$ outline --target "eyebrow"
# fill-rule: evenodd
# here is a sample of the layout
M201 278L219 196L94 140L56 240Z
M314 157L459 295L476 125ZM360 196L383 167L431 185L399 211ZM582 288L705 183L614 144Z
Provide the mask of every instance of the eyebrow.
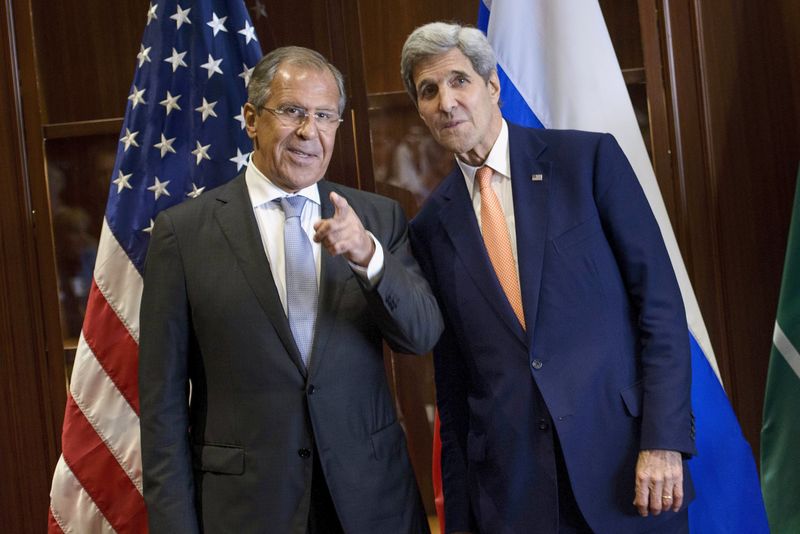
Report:
M287 101L279 103L276 107L280 108L283 107L291 107L300 108L309 112L310 108L295 101ZM322 107L314 108L313 110L314 112L321 111L327 112L332 111L338 113L338 109L335 105L331 107L323 106Z
M450 70L445 78L449 80L454 77L463 77L469 79L473 78L469 73L459 70ZM416 87L418 91L423 87L430 84L435 83L431 78L425 78L420 80Z
M471 78L470 74L466 72L458 70L451 71L451 78L453 75L467 78Z

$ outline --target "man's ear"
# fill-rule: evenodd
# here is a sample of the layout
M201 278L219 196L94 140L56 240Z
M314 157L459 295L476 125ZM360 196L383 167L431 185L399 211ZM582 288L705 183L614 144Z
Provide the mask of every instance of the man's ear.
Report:
M243 113L245 120L245 129L249 138L256 139L256 122L258 115L257 110L254 105L248 102L244 105L243 109Z
M496 70L493 70L490 75L487 81L487 85L490 94L495 102L499 102L500 90L500 85L499 78L497 74Z

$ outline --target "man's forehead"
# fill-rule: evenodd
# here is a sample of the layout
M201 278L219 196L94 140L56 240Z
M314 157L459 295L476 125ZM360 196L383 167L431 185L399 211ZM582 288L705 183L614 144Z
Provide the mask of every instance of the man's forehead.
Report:
M335 84L335 79L332 72L327 68L311 65L301 63L283 62L276 68L274 79L290 79L329 78L330 81Z
M339 96L339 89L334 76L329 70L299 65L288 64L280 66L270 85L270 92L273 97L282 98L312 98L316 100L330 100L334 106L338 104Z
M417 85L425 81L434 81L440 79L446 79L455 75L472 76L477 75L469 59L457 48L453 48L447 52L426 58L420 61L413 70L414 80Z

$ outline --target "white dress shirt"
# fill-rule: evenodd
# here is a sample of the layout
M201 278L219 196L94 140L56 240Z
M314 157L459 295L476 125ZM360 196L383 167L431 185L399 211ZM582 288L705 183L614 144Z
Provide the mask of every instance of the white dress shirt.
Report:
M245 180L264 249L268 260L275 284L285 312L287 312L285 255L284 250L284 231L285 217L282 207L273 200L292 195L277 186L254 165L251 158L245 173ZM318 187L316 183L295 193L307 198L300 216L301 226L309 238L315 262L318 288L321 269L321 244L312 240L315 233L313 226L321 217L321 205ZM384 261L382 247L375 237L368 232L375 245L375 251L367 269L349 262L355 273L371 285L377 284L382 274Z
M519 265L515 227L515 220L512 191L508 128L506 121L502 119L502 125L500 133L483 165L489 166L493 171L491 185L497 196L503 211L509 231L512 253L519 273ZM475 174L478 168L466 164L456 157L457 162L466 181L467 188L470 196L479 226L482 228L480 209L481 204L480 191L475 182Z

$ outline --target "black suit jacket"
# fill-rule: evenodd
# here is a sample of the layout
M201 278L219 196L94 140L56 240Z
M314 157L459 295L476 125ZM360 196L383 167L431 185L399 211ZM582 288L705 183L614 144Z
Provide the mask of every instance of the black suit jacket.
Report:
M328 192L335 191L345 198L385 249L385 274L375 288L367 288L342 257L333 257L322 249L319 309L309 370L303 366L272 278L242 173L230 183L162 213L156 221L146 265L142 303L139 376L144 490L151 533L246 532L305 533L307 523L313 458L308 451L316 449L345 532L428 532L427 524L385 374L381 339L400 352L423 353L433 347L442 329L441 313L409 250L405 219L398 204L388 199L324 181L319 182L323 219L334 215Z

